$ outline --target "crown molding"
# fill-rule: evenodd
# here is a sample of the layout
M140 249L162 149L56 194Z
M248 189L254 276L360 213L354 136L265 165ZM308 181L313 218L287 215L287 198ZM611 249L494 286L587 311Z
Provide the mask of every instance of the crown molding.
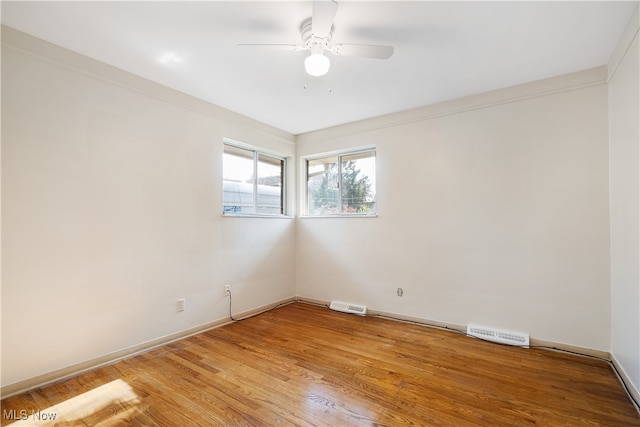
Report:
M302 144L324 140L416 122L514 102L600 85L607 83L607 66L601 66L585 70L496 90L395 113L302 134L297 135L296 142Z
M637 2L637 6L624 31L608 62L608 72L607 81L611 81L617 70L619 65L637 36L640 29L640 2Z

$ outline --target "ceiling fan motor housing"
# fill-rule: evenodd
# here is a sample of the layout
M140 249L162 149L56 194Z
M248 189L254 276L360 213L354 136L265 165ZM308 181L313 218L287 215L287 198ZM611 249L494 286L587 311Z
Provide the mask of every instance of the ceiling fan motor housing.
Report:
M330 42L334 27L332 25L327 37L321 37L317 36L312 33L312 18L310 17L303 21L300 27L300 31L302 40L307 47L313 52L314 45L317 50L320 45L323 48L317 53L321 52L328 47L329 42Z

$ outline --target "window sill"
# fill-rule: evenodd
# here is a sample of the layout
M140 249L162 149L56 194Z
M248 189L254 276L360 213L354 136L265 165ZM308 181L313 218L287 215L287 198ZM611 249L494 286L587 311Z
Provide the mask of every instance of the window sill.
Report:
M341 214L337 214L333 215L301 215L300 218L303 219L329 218L377 218L377 214L345 214L339 215Z
M257 214L250 214L225 213L221 214L222 217L241 218L258 218L281 219L293 219L294 217L293 216L285 215L279 215Z

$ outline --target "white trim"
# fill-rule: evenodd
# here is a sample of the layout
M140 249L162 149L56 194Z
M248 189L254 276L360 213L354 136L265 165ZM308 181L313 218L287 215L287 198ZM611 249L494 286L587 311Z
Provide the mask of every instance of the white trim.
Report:
M635 386L621 364L619 363L614 354L611 354L611 361L615 367L619 376L619 378L626 386L627 391L632 395L636 402L640 402L640 392ZM640 414L640 407L635 405L638 411Z
M252 214L248 213L242 214L224 212L220 215L223 217L230 218L256 218L279 219L293 219L296 217L289 215L280 215L276 214L272 215L264 214Z
M608 68L607 83L611 80L617 71L618 67L634 40L638 35L640 28L640 1L638 4L615 48L608 62Z
M298 217L301 219L333 218L376 218L378 217L377 213L375 214L346 214L324 215L302 215Z
M272 156L285 161L289 158L285 155L277 151L264 148L260 146L244 142L226 137L223 137L223 145L229 145L238 148L251 151L255 151L265 155Z
M367 146L362 146L345 149L328 151L328 152L315 153L306 155L299 156L305 161L310 160L314 160L334 156L345 156L355 154L368 152L372 151L376 151L376 145L365 145Z

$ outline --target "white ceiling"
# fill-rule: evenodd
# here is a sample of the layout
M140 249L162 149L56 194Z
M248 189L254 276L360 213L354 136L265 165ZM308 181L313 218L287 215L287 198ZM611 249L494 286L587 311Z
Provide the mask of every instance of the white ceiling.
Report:
M331 56L332 66L329 75L304 87L303 59L307 53L236 48L237 43L300 43L299 25L312 13L312 3L284 1L108 2L20 2L1 1L1 20L3 24L242 114L294 134L315 130L606 64L637 3L605 1L531 2L341 1L334 22L333 43L393 44L396 53L388 60Z

